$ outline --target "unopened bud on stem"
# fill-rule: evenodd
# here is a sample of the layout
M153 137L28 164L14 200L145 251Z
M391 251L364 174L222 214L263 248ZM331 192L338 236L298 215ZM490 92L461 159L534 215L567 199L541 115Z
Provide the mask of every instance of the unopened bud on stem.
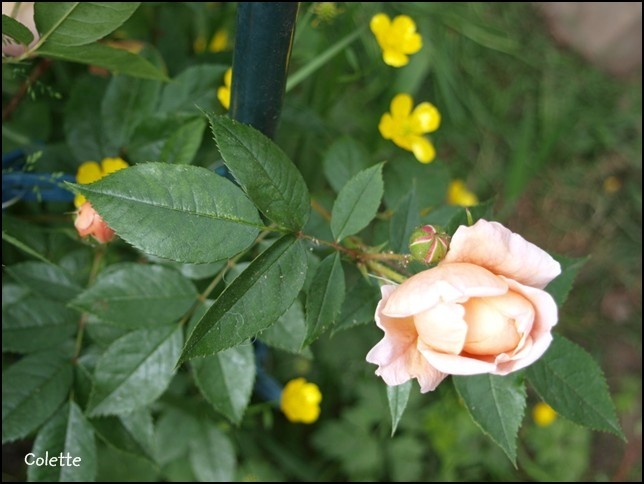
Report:
M429 264L434 264L440 262L446 255L449 245L450 236L437 226L425 225L413 231L410 240L410 253L414 259Z

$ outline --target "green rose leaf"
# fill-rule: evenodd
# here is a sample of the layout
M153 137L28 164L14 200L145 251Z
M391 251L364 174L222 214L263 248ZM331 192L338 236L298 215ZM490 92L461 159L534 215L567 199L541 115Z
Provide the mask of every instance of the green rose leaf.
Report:
M202 359L195 359L192 363L193 374L197 385L203 395L213 406L219 412L236 425L240 425L245 410L250 400L255 378L255 363L252 342L247 342Z
M199 482L233 482L235 479L235 471L237 466L234 448L229 438L212 424L201 427L200 432L196 439L190 442L190 447L189 458L194 474Z
M345 296L345 284L344 275L339 252L326 257L319 265L307 292L306 307L307 336L304 344L308 345L331 327L340 312Z
M41 262L29 261L16 264L5 268L4 270L21 284L34 292L50 299L64 302L68 301L77 295L82 289L71 277L66 271L59 267L51 264Z
M216 91L214 87L221 83L224 74L228 66L222 65L201 64L189 67L163 86L157 113L178 112L199 113L198 107L206 108L212 106L216 97Z
M77 314L63 303L39 297L23 291L18 294L14 290L17 286L4 284L3 289L2 326L2 351L11 351L21 353L28 353L55 348L65 341L71 338L77 329L79 318Z
M334 237L338 241L346 237L357 233L368 225L376 215L384 190L382 175L383 164L381 163L361 171L349 180L340 191L332 209L331 228Z
M463 400L467 409L475 423L497 444L501 447L512 462L516 465L517 444L516 443L518 431L523 417L526 403L526 392L522 375L517 373L504 376L486 374L469 376L453 376L454 385L458 393Z
M369 323L373 323L375 310L379 300L380 292L377 286L370 284L365 278L355 267L346 266L346 284L347 290L340 314L335 325L332 330L332 335L339 331L349 329L358 325Z
M295 166L282 150L272 141L254 128L234 121L225 116L208 115L214 137L224 161L242 188L265 216L277 224L292 231L298 231L304 226L309 217L310 207L309 193L303 178Z
M420 212L416 192L416 187L414 183L411 188L409 194L402 199L395 211L390 223L390 238L391 248L398 253L409 253L409 244L411 235L414 230L421 225L420 216Z
M394 386L387 386L387 395L391 417L392 423L392 428L391 435L393 438L399 422L407 406L412 385L411 379L405 383Z
M79 78L72 86L67 100L65 104L63 126L67 145L79 162L94 160L99 162L106 157L111 157L118 152L118 145L108 143L103 128L101 117L95 114L100 111L102 98L109 83L104 79L98 79L94 76L85 76Z
M94 284L70 303L74 308L91 313L104 321L113 323L118 326L135 329L172 323L184 314L193 304L197 295L196 287L190 281L174 270L163 266L131 263L114 264L110 269L101 273Z
M275 348L281 349L288 352L299 354L304 346L307 330L304 311L300 302L297 298L291 306L283 315L278 318L277 322L264 331L259 335L259 339L263 342Z
M103 97L101 105L101 116L104 135L111 145L120 148L130 144L132 135L138 125L151 116L155 111L162 85L160 81L143 79L126 76L117 76L112 78ZM145 160L149 161L160 161L158 160Z
M351 137L345 136L333 142L324 155L323 164L323 170L327 180L335 192L339 192L346 183L355 175L360 171L368 167L370 163L369 158L369 154L363 145L359 143Z
M48 43L36 50L40 56L58 60L80 63L104 68L114 73L142 79L155 80L167 80L167 75L143 57L124 50L110 47L104 44L97 43L78 46L66 46Z
M171 406L163 406L155 427L154 439L157 444L156 449L156 460L160 465L165 466L169 463L178 459L185 459L189 451L190 443L198 439L199 434L202 430L202 425L193 414L188 411L183 411ZM177 429L182 429L178 433Z
M154 435L154 429L152 417L148 409L141 409L129 413L116 416L109 416L92 419L91 422L97 434L107 443L124 452L147 459L154 464L155 460Z
M126 413L148 405L158 398L166 389L173 375L173 369L180 352L182 341L182 333L180 327L167 326L160 328L137 330L116 340L98 360L94 375L94 383L88 406L89 416L96 416Z
M45 422L67 398L72 384L73 369L69 358L61 353L52 351L34 354L26 357L10 367L2 374L2 442L4 443L25 437Z
M91 43L104 37L118 28L130 17L139 6L141 2L36 2L34 18L42 39L46 39L46 44L57 44L67 46L78 46Z
M170 114L159 117L150 117L137 126L132 135L128 154L130 160L136 163L151 161L157 161L174 164L188 164L192 162L200 146L207 121L201 116L191 116Z
M596 430L611 432L621 438L625 438L617 417L604 376L601 369L593 358L582 348L562 336L556 335L554 340L546 353L527 369L527 378L541 398L560 414L574 422Z
M205 168L154 163L148 163L121 170L92 184L74 186L86 196L108 224L127 242L149 254L182 262L197 263L213 262L231 257L247 248L254 240L262 225L255 208L241 190L228 180Z
M65 458L54 465L29 465L26 473L30 482L93 482L96 477L97 466L96 445L93 429L76 403L71 401L60 409L56 414L39 432L35 440L32 452L37 457L45 457L46 451L50 457L57 457L62 454Z
M2 14L2 35L10 37L21 44L27 45L33 41L34 37L31 31L24 25L15 19L4 14Z
M561 256L557 256L553 257L561 264L562 273L546 286L546 291L553 296L558 306L561 307L565 302L572 288L575 279L578 273L583 266L588 261L589 257L573 258L569 258Z
M294 236L286 235L279 239L252 262L223 292L198 323L190 335L181 356L180 363L195 357L212 355L220 351L237 345L272 325L292 304L304 283L307 270L306 252L299 241Z

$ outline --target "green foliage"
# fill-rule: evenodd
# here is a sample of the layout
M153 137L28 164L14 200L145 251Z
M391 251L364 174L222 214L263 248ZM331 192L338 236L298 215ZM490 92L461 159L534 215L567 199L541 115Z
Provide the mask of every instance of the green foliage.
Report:
M37 457L48 455L55 457L62 455L64 459L63 464L38 466L34 464L28 468L28 477L30 482L91 482L96 478L97 460L95 438L93 429L80 408L73 401L62 407L37 434L32 451Z
M51 351L32 354L22 359L3 372L2 385L2 443L8 442L25 437L46 422L66 399L72 383L72 376L73 368L67 356L58 352Z
M32 41L34 37L31 31L21 23L9 16L2 14L2 34L11 37L19 43L26 45Z
M296 299L291 306L277 321L277 322L259 334L262 341L271 346L288 352L297 354L301 352L303 347L307 332L304 310L300 301Z
M346 136L336 140L328 149L324 155L323 166L324 173L327 180L335 192L339 192L348 181L360 171L366 168L371 164L368 152L364 146L351 137Z
M182 352L180 362L196 357L212 355L222 350L238 345L259 332L271 326L292 304L303 285L306 274L306 262L304 249L301 242L288 234L277 240L251 263L246 270L231 283L201 319L190 335Z
M382 179L382 163L372 167L362 170L352 177L341 189L333 206L331 222L331 230L337 242L346 237L357 233L368 225L376 215L384 191Z
M69 301L81 291L81 287L74 281L66 271L54 265L40 262L27 261L22 263L14 265L5 269L7 273L25 287L30 289L34 292L50 299L65 302Z
M160 396L167 387L171 380L174 366L179 356L182 343L182 332L172 325L159 328L138 330L127 334L110 345L97 362L93 378L92 390L88 404L88 411L91 416L111 415L130 412L150 404Z
M196 384L206 399L212 404L214 408L225 416L232 422L239 425L242 420L244 412L249 402L255 378L255 364L252 346L249 342L220 352L212 356L195 360L191 363Z
M90 65L107 69L115 73L148 80L167 80L166 74L142 57L123 50L97 43L79 46L66 46L54 44L46 44L38 49L38 54L46 58Z
M565 302L573 286L574 281L580 270L588 261L588 257L578 258L568 258L559 256L555 258L561 265L562 273L550 283L548 285L546 289L553 297L557 303L560 308Z
M345 280L339 254L337 253L325 258L318 267L307 291L306 317L307 335L304 344L308 345L331 327L340 311L345 295Z
M391 434L393 438L401 418L407 406L412 386L411 380L407 382L396 386L387 386L387 394L391 416L392 426Z
M2 326L2 345L3 351L11 351L19 353L29 353L56 348L75 334L77 327L77 315L62 303L25 292L15 286L5 285L3 289Z
M113 31L132 15L139 6L140 2L120 2L115 4L110 2L57 2L51 3L39 2L35 7L35 22L42 39L50 43L65 46L76 46L88 44L100 39Z
M195 439L190 442L190 451L189 458L195 476L199 482L231 482L234 478L236 466L236 459L234 449L228 437L213 425L201 428L199 433Z
M226 117L216 117L209 115L211 127L220 152L226 164L246 193L264 215L280 226L293 231L301 229L308 219L310 207L308 190L302 176L281 149L263 135L253 128L238 124Z
M114 416L97 417L92 419L91 423L97 435L107 443L119 450L123 452L147 459L154 464L155 460L154 427L153 420L150 411L146 408Z
M147 253L177 261L193 263L212 262L231 257L247 248L258 234L261 224L255 208L239 189L229 181L201 167L148 163L119 171L90 185L79 185L75 187L89 199L105 220L123 239ZM167 236L168 230L173 230L173 237ZM170 185L166 184L168 179L176 180ZM185 227L180 232L175 227Z
M517 434L523 418L525 406L526 392L521 373L506 376L488 375L479 375L466 377L454 376L453 380L455 387L477 425L501 447L513 463L516 463Z
M562 336L556 336L551 346L545 355L528 369L527 377L542 399L562 415L575 422L593 429L610 432L622 438L626 438L616 417L615 411L602 370L587 352ZM581 373L584 377L580 378Z
M197 293L192 283L172 269L159 266L123 263L111 266L109 271L101 273L93 286L86 290L70 303L73 307L96 316L100 320L127 328L136 329L148 327L156 327L176 321L192 306Z
M602 370L588 353L558 334L543 357L519 374L457 376L425 395L412 380L389 388L364 358L383 333L373 322L382 284L402 281L428 267L408 260L409 235L420 224L440 224L449 234L479 219L506 221L542 248L572 254L587 254L589 241L599 241L609 250L602 258L556 256L563 273L546 287L559 307L560 320L554 331L579 339L597 355L642 339L637 303L641 182L637 159L637 112L625 114L626 104L640 101L637 90L603 77L545 41L526 5L401 3L393 8L365 3L301 4L277 140L225 116L217 96L246 26L233 33L234 12L248 4L196 2L171 5L152 3L37 2L38 43L24 24L3 15L3 38L25 45L24 55L3 58L3 442L9 456L29 448L36 455L67 453L83 459L81 467L27 467L9 458L6 479L44 481L387 481L573 481L614 478L589 457L601 451L589 428L625 437L619 420L630 422L641 382L625 393L621 376L608 373L620 396L617 415ZM432 164L418 164L412 153L381 137L377 125L395 93L435 104L443 116L440 130L431 135L438 155ZM423 38L424 50L400 69L383 65L381 50L366 26L378 11L412 16ZM291 423L278 409L283 385L297 376L316 383L322 392L320 419L311 425ZM119 156L131 166L92 183L29 187L30 175L62 174L71 180L81 163ZM80 239L74 231L71 191L83 194L118 237L106 245ZM483 202L467 208L447 204L448 184L459 177ZM535 393L557 411L558 417L547 428L528 419ZM240 83L233 85L234 109L249 100ZM225 31L229 44L215 53L208 42ZM620 353L619 367L633 366L631 351ZM235 76L244 75L239 62L256 62L235 55ZM254 100L266 80L251 79ZM574 223L559 221L562 213L574 211Z

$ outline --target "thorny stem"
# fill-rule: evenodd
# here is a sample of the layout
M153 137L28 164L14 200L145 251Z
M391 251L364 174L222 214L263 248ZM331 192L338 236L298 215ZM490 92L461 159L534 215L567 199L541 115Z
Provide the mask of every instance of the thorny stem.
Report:
M381 263L374 260L370 260L366 262L368 268L386 278L394 282L400 283L404 282L407 278L403 275L397 272L391 268Z
M21 85L18 90L11 99L2 113L2 120L3 122L7 120L18 106L25 95L29 90L29 89L48 68L51 65L52 61L48 59L42 59L34 68L27 79Z
M376 274L395 282L402 283L407 277L400 273L395 269L386 264L390 261L397 262L404 266L409 262L409 255L390 253L374 253L363 250L358 250L347 247L335 241L332 242L318 239L306 234L301 233L298 237L312 241L316 245L323 245L332 248L337 251L347 255L357 263L365 266ZM364 248L360 245L356 245L360 248Z

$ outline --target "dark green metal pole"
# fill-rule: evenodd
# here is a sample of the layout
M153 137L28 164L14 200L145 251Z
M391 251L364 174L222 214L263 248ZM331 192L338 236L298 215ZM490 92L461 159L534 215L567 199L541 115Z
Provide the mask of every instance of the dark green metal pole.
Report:
M251 125L273 139L276 130L282 106L298 6L298 2L239 2L237 9L237 19L233 65L233 75L230 112L233 119Z

